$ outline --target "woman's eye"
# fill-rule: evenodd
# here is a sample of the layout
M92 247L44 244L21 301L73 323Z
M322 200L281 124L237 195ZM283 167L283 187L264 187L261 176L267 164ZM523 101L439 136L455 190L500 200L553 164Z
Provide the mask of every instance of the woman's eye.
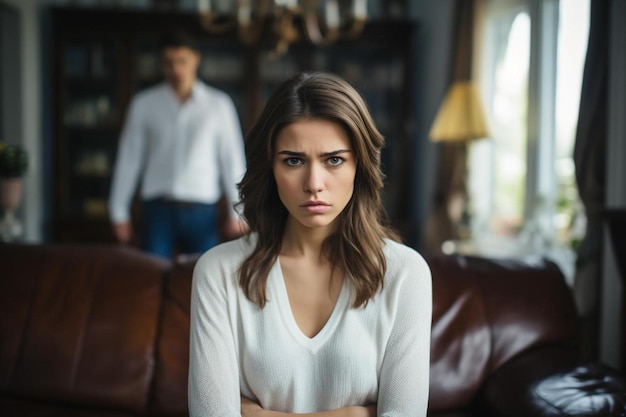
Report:
M327 161L329 165L334 166L336 166L342 164L344 161L344 159L340 157L330 157Z
M292 167L297 166L299 166L302 162L300 158L290 157L292 158L287 158L284 160L286 164L287 165Z

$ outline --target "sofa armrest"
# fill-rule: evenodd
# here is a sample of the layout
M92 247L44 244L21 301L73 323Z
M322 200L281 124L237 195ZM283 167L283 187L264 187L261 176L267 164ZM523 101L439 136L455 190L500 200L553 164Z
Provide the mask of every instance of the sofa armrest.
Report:
M479 397L478 405L481 411L479 415L491 416L534 417L601 416L605 417L626 415L626 380L624 375L609 367L600 363L582 363L578 361L574 351L556 347L534 349L518 356L493 373L486 381Z

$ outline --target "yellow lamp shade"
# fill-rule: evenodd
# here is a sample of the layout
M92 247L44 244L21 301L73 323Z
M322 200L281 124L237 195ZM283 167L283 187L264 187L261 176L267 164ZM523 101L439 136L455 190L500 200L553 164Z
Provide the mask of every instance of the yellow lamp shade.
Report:
M456 81L450 88L444 99L429 133L430 139L434 141L457 141L461 142L484 138L488 136L488 131L479 94L473 84L469 81Z

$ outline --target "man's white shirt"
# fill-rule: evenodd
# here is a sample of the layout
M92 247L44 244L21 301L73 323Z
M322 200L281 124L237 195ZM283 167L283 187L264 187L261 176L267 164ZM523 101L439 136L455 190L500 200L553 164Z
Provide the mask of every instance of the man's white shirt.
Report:
M225 93L207 85L196 80L190 97L184 102L180 102L172 89L166 82L137 93L131 102L120 140L109 202L110 219L116 223L128 221L130 214L130 205L139 181L141 185L140 194L143 200L159 197L188 202L216 203L224 192L231 208L230 217L237 217L232 205L238 201L238 192L236 184L240 181L245 171L245 160L241 130L236 110L231 98Z

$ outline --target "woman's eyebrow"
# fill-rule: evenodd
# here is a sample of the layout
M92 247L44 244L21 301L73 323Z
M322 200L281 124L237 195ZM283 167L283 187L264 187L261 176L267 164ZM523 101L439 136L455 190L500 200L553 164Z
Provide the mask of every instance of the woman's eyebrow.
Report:
M297 157L302 157L306 156L306 153L286 150L283 150L276 153L279 155L285 155ZM340 149L340 150L331 151L320 154L321 157L324 157L333 156L345 153L349 153L352 151L344 149Z
M342 150L338 150L329 152L325 152L320 155L320 156L324 157L329 156L333 156L345 153L349 153L352 151L345 149L340 149Z
M286 150L282 150L284 151L280 151L276 153L279 155L297 156L302 157L306 155L304 152L298 152Z

